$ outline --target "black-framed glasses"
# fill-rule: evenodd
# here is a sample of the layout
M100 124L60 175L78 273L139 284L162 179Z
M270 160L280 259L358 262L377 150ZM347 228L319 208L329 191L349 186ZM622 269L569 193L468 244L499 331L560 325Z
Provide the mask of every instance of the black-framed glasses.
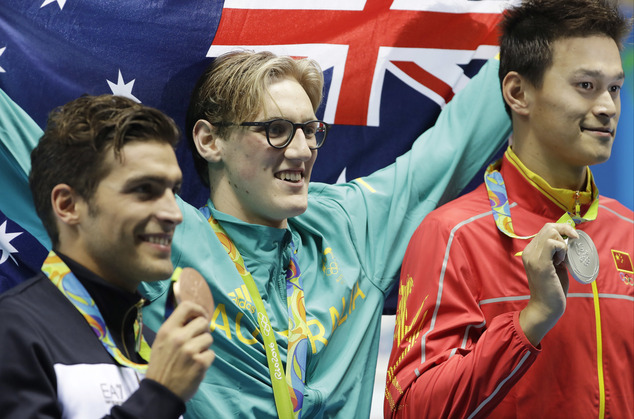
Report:
M303 132L309 147L312 151L319 148L324 144L330 126L325 122L318 120L314 120L302 123L294 123L288 120L280 118L262 122L242 122L239 126L250 126L263 127L269 144L273 147L278 149L282 149L288 146L291 142L297 130L301 128ZM217 125L237 125L239 124L227 123L215 124Z

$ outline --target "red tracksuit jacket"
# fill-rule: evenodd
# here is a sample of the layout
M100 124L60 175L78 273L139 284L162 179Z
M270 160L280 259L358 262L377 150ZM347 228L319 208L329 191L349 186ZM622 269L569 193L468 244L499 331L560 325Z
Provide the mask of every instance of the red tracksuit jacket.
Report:
M499 232L494 222L484 183L478 189L438 209L427 216L412 238L402 266L396 327L387 376L385 417L446 418L492 417L497 418L634 418L634 275L632 265L634 253L633 212L612 199L601 197L597 219L576 226L591 236L599 252L600 270L594 285L582 285L571 278L565 313L536 349L529 343L519 326L518 318L530 295L521 257L514 255L528 244L527 240L513 239ZM545 223L557 221L564 211L533 186L517 166L504 157L501 170L507 189L515 233L520 236L536 234Z

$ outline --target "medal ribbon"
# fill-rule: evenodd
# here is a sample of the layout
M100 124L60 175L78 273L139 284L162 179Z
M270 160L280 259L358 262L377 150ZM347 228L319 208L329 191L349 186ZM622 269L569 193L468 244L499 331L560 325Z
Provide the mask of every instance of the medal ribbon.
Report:
M512 225L507 193L502 176L499 171L501 164L501 159L487 167L484 177L487 191L496 225L500 231L512 238L526 239L533 238L536 234L529 236L519 236L515 234ZM595 318L597 342L597 363L599 394L599 417L603 418L605 407L605 388L603 370L601 323L599 296L597 284L595 280L591 283L595 313ZM592 202L585 215L580 217L580 206L577 199L574 214L566 210L557 222L564 222L574 227L583 222L596 220L599 202L598 188L593 184L590 171L588 169L589 182L592 182ZM553 196L544 186L527 176L529 170L521 162L509 146L505 154L508 160L520 170L536 188L554 202L561 206ZM516 256L522 255L519 251Z
M145 374L148 368L148 364L138 364L127 359L117 347L105 322L99 310L91 296L70 269L54 251L50 251L43 264L41 269L52 282L83 316L104 347L119 365L132 368L140 373ZM150 347L140 332L139 318L136 319L134 326L135 335L141 346L138 352L145 359L149 361Z
M496 225L501 232L510 237L520 239L530 239L538 233L528 236L519 236L515 234L513 227L507 193L504 181L499 170L501 163L501 159L488 166L484 176L484 179L493 215ZM580 216L580 204L576 204L576 214L566 210L564 214L557 220L557 223L566 223L574 227L578 224L596 219L598 212L599 199L598 198L598 189L594 186L592 196L592 203L584 215ZM521 164L510 148L508 148L505 154L509 160L517 165ZM543 193L545 192L544 188L534 182L530 182Z
M289 316L287 363L285 381L281 365L278 346L267 314L262 299L252 276L246 267L243 259L237 248L228 235L213 216L208 206L204 206L201 210L241 276L252 298L257 310L257 318L264 342L269 370L273 388L276 407L280 418L301 418L301 413L305 383L306 363L308 344L308 330L301 273L295 256L296 250L291 241L291 258L286 273L287 304Z

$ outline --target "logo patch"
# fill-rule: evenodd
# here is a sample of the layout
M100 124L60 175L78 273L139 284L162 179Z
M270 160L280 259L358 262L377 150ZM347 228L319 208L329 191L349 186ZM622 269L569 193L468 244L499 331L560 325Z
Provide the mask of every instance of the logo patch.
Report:
M633 265L632 260L629 254L625 252L612 249L611 251L615 264L616 268L619 273L619 277L625 284L630 286L634 286L634 269Z
M322 262L322 271L329 277L335 278L338 283L343 280L343 276L340 272L337 260L332 250L333 249L329 247L324 250Z
M240 287L235 289L235 292L228 293L228 295L237 306L244 310L254 313L255 311L255 307L245 284Z

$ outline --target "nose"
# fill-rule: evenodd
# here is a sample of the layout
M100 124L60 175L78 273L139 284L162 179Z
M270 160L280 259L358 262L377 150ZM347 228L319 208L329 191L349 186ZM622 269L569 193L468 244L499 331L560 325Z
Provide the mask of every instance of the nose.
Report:
M594 112L597 117L607 119L611 119L617 116L619 112L620 108L620 98L619 93L613 93L606 90L598 96L594 108Z
M303 161L307 161L311 159L314 151L310 149L306 137L302 128L296 127L294 135L290 143L284 150L285 157L292 160L296 159Z
M175 226L179 224L183 221L182 213L177 203L176 196L174 192L167 187L165 192L159 201L158 206L157 217L161 223L172 226Z

